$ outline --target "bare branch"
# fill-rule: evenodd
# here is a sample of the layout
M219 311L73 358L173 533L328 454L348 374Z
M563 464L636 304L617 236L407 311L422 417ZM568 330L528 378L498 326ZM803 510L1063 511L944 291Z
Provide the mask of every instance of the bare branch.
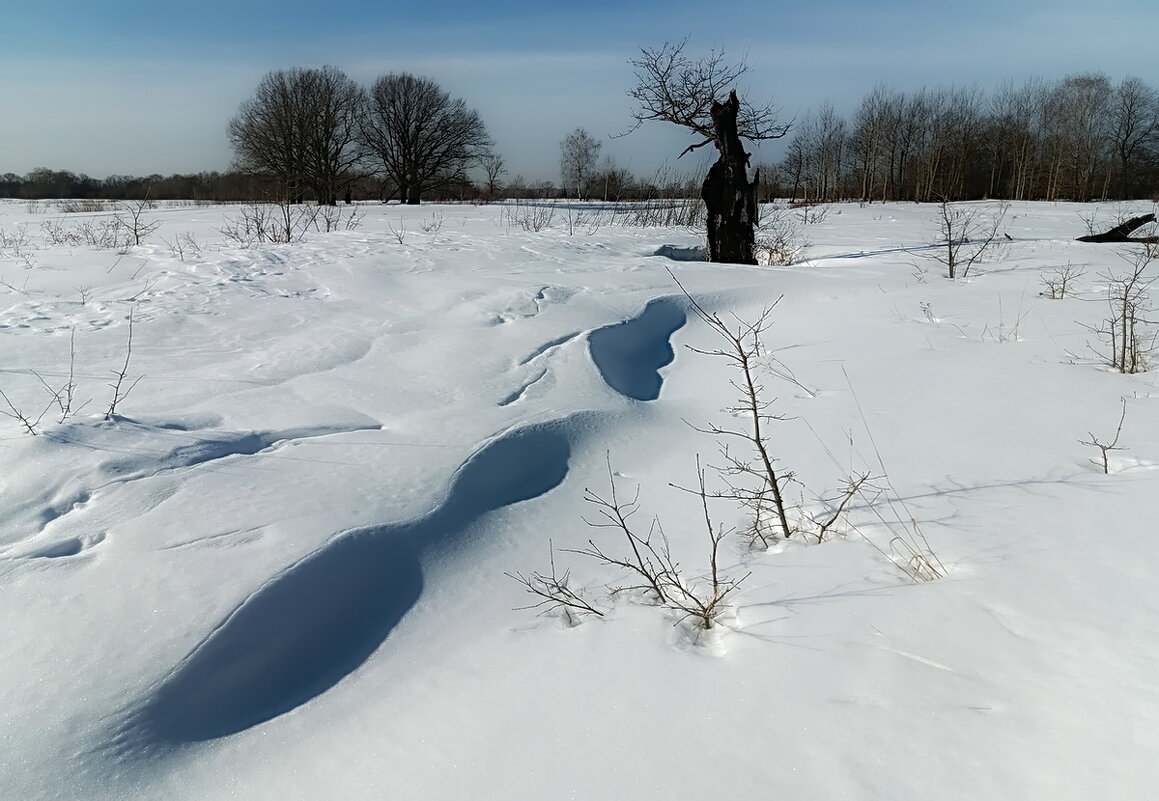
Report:
M562 610L573 625L579 621L579 617L585 614L593 614L601 618L605 615L578 592L569 586L570 571L565 571L562 576L557 573L554 558L554 547L549 539L550 571L547 575L535 571L529 577L520 572L503 574L523 585L527 592L541 599L536 603L519 609L541 609L541 615L557 610Z
M678 155L678 159L684 157L682 156L707 145L716 143L714 139L707 139L702 142L690 145Z
M642 48L639 56L629 61L636 78L636 85L627 92L639 107L632 113L638 127L648 121L667 121L687 128L714 143L717 135L711 113L712 101L726 97L735 86L738 79L749 71L749 65L743 60L728 64L723 50L713 50L699 60L693 60L685 53L687 38L677 43L666 43L656 48ZM754 141L780 138L786 134L790 125L777 123L777 110L770 104L755 107L745 104L738 115L738 134L743 138Z

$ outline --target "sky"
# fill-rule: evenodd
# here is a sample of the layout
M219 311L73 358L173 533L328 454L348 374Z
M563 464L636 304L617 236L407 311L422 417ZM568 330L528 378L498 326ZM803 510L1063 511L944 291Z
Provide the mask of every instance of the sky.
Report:
M957 1L915 0L736 0L712 6L702 0L588 0L584 2L497 0L303 2L299 0L101 0L0 0L0 173L23 174L39 166L98 176L227 170L233 157L225 133L228 120L269 70L331 64L368 86L377 76L404 71L431 78L479 111L514 177L558 181L559 141L580 126L604 142L602 154L641 175L666 163L692 173L702 165L676 156L695 140L675 126L654 122L629 135L633 73L628 61L645 48L687 38L687 53L696 56L717 49L751 66L738 89L755 102L774 102L787 122L827 101L846 114L879 82L902 91L953 84L992 89L1004 81L1102 71L1116 81L1131 74L1158 85L1153 36L1159 25L1159 4L1152 0L1014 0ZM776 143L759 152L758 159L780 157Z

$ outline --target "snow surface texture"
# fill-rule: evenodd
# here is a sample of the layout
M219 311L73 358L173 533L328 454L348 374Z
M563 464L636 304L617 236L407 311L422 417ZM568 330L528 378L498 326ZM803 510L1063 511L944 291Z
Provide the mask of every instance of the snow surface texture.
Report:
M1107 315L1105 274L1129 267L1114 248L1073 242L1093 206L1015 204L1003 228L1013 241L966 281L948 281L929 254L936 209L911 205L842 206L806 229L808 262L788 269L699 264L697 231L560 225L532 234L513 227L501 207L362 207L363 225L289 245L237 248L219 230L236 209L170 204L151 210L161 228L129 253L47 243L43 222L77 225L101 214L60 214L49 204L0 203L0 387L16 409L41 418L33 437L13 418L0 418L0 799L467 799L771 797L826 799L1145 798L1159 785L1159 600L1152 520L1159 514L1159 421L1154 372L1125 377L1102 366L1094 327ZM594 542L615 551L616 532L585 526L584 488L607 494L609 461L622 495L639 495L641 529L657 515L687 576L702 576L708 551L697 499L669 485L694 483L695 457L713 465L720 443L693 428L728 424L735 375L722 359L694 352L722 346L691 312L669 271L713 314L750 321L779 296L760 376L779 422L769 432L780 465L796 473L792 502L815 511L848 474L885 465L894 491L950 571L944 580L914 584L889 557L896 531L860 500L836 535L815 546L791 540L759 553L727 539L721 569L747 578L714 636L701 638L666 611L603 590L617 573L562 550ZM561 617L514 610L532 600L504 572L547 570L551 542L559 569L610 614L569 627ZM1069 264L1086 271L1063 300L1043 298L1041 278ZM142 379L106 421L114 377L125 362L131 310L133 340L128 380ZM1112 439L1125 397L1121 443L1104 474L1086 438ZM64 386L72 375L78 412L63 420L45 388ZM723 501L712 508L717 523L744 528L745 513Z

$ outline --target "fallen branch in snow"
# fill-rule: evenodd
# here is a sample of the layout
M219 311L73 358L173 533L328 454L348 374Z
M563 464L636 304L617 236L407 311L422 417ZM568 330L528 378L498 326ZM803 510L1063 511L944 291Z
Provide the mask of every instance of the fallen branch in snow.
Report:
M1144 225L1156 222L1156 216L1154 212L1129 219L1107 231L1099 234L1093 234L1077 237L1076 241L1091 243L1143 243L1152 244L1159 243L1159 236L1138 237L1133 238L1129 235Z

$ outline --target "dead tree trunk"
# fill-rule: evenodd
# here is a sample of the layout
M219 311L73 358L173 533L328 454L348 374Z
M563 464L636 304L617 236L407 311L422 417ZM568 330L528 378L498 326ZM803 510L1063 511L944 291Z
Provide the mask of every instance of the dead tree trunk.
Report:
M405 194L403 196L403 202L407 205L420 205L420 201L422 186L417 180L412 179L406 188Z
M1152 213L1130 219L1104 233L1078 237L1076 241L1095 243L1122 243L1126 242L1149 243L1159 243L1159 236L1131 238L1130 234L1144 225L1156 222L1156 215Z
M720 154L702 184L702 195L707 211L707 230L709 261L757 265L754 251L757 211L756 192L759 175L750 181L747 174L749 155L744 149L738 133L737 118L740 105L734 90L725 103L713 101L711 111L715 133L714 142Z

